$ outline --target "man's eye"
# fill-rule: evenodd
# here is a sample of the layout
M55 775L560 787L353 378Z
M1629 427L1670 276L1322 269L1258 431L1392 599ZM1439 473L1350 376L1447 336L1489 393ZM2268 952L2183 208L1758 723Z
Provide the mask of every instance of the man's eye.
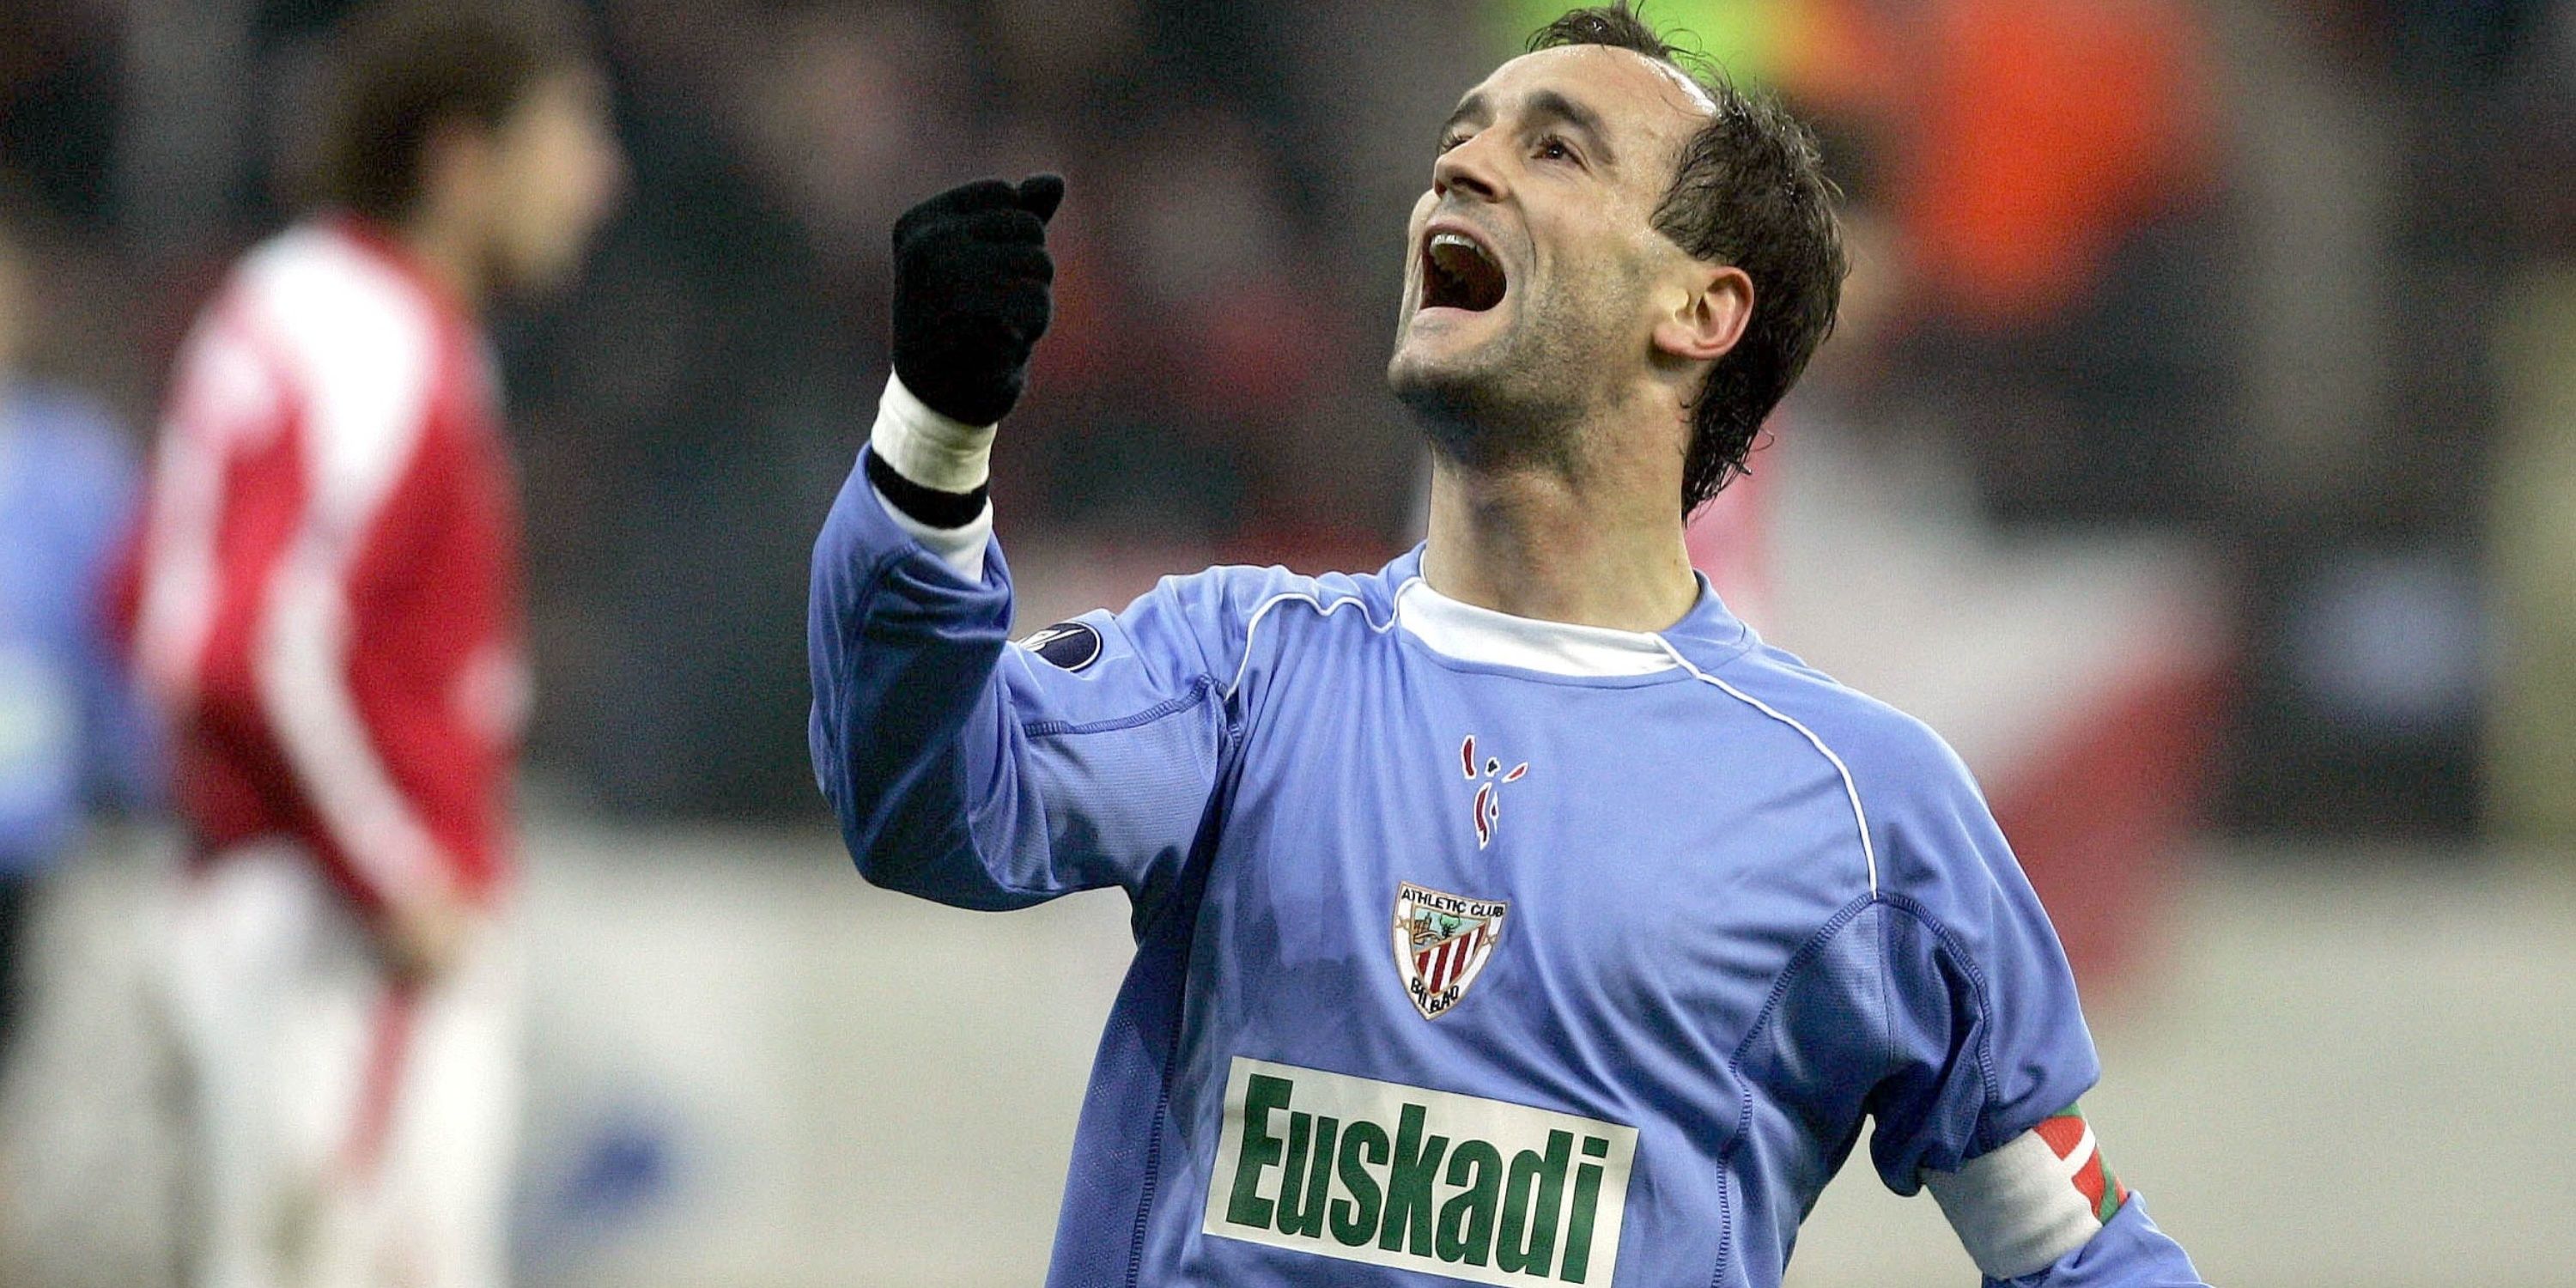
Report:
M1457 132L1451 132L1441 136L1438 142L1437 151L1442 154L1464 143L1469 135Z
M1577 160L1572 150L1563 140L1551 136L1540 139L1535 153L1541 160Z

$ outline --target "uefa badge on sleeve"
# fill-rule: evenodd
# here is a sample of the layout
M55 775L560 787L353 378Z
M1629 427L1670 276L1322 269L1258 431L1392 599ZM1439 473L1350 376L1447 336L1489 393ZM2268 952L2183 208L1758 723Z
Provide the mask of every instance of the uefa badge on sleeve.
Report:
M1064 621L1032 633L1015 644L1064 671L1078 673L1096 662L1103 653L1103 638L1096 628L1081 621Z
M1394 908L1393 949L1401 980L1412 1002L1426 1019L1436 1018L1455 1005L1484 969L1498 942L1507 909L1505 902L1470 898L1400 882Z

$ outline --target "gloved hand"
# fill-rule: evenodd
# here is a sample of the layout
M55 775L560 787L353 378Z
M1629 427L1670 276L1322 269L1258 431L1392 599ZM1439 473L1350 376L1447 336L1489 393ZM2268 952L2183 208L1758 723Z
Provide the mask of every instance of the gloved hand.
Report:
M904 386L935 412L974 426L992 425L1002 419L1021 396L1033 347L1049 326L1054 265L1045 245L1045 225L1064 197L1065 181L1056 174L1037 174L1015 186L998 179L984 179L933 196L901 215L894 228L893 365Z

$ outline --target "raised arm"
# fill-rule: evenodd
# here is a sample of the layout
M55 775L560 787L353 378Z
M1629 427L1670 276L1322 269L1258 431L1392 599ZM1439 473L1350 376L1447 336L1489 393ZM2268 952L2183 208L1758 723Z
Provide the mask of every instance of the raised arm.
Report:
M837 811L849 851L870 881L963 907L1022 907L1074 890L1118 885L1146 904L1170 886L1200 829L1216 786L1230 726L1207 642L1224 634L1225 597L1202 580L1169 582L1119 615L1096 613L1008 645L1012 598L1007 565L993 546L986 486L993 428L1018 398L1031 349L1047 327L1052 273L1043 231L1063 192L1061 180L1041 175L1016 186L990 180L946 192L909 211L896 226L895 367L867 448L837 500L815 548L809 605L810 741L819 786Z

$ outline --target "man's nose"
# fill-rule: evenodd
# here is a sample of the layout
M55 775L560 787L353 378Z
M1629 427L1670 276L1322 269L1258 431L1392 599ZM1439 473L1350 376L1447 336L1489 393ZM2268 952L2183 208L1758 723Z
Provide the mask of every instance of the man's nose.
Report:
M1499 201L1508 188L1493 160L1494 145L1488 142L1492 131L1482 131L1439 155L1434 164L1433 193L1446 197L1452 188L1463 189L1466 194L1485 201Z

